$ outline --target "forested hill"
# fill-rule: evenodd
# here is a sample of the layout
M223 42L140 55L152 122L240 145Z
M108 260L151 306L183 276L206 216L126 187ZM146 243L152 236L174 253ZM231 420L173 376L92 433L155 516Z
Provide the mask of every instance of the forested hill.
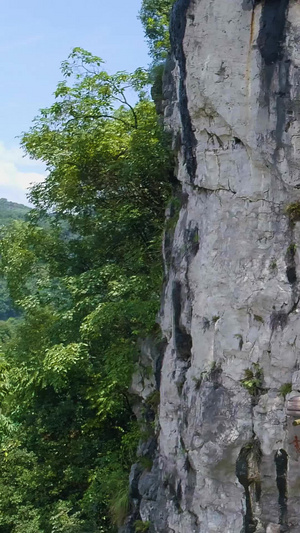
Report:
M26 216L30 210L30 208L24 205L13 202L11 202L4 198L0 198L0 226L6 225L15 220L25 220Z
M24 205L15 202L11 202L4 198L0 198L0 228L7 226L14 221L19 220L25 220L26 216L29 212L30 208ZM0 278L0 321L6 320L11 317L15 317L17 313L13 307L7 288L7 284L3 278Z

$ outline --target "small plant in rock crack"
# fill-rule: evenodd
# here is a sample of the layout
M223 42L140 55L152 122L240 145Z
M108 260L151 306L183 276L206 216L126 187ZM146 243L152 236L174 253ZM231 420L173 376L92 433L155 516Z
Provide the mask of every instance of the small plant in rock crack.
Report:
M153 422L148 422L144 424L142 428L140 430L140 434L141 442L145 443L146 442L150 439L154 437L155 437L155 421L151 421Z
M146 404L150 407L155 411L157 411L160 401L160 393L157 389L150 394L146 400Z
M279 392L280 390L280 395L285 399L288 393L292 392L292 383L285 383L280 387Z
M202 371L199 376L200 377L195 376L194 375L192 379L195 383L195 389L198 390L199 390L203 382L207 380L208 378L208 371Z
M139 520L134 523L135 532L138 533L147 533L149 530L151 523L152 522L148 521L143 522L142 520Z
M287 253L294 257L296 252L297 246L295 243L291 243L288 247L287 249Z
M141 466L144 470L151 471L153 464L153 459L150 458L152 457L146 456L142 456L138 458L138 461Z
M128 514L130 506L129 488L127 484L119 489L111 499L110 509L113 521L119 527L123 525Z
M253 316L254 320L263 324L264 324L264 319L259 315L254 314Z
M291 222L294 224L299 221L300 221L300 202L296 202L287 206L286 211L287 214Z
M241 385L248 391L251 396L256 397L264 392L263 386L263 370L258 363L253 363L251 368L245 369L244 374L244 378L240 380Z
M181 207L181 202L179 198L175 196L173 196L170 201L169 204L169 216L166 222L166 228L167 232L168 230L170 231L174 230L178 221L180 211Z
M192 241L194 244L199 243L199 239L198 228L195 228L195 230L192 235Z
M141 368L141 372L144 378L149 379L153 376L153 369L151 365L149 365Z
M214 360L211 364L211 365L209 370L202 371L199 376L200 377L195 376L191 379L195 382L195 390L199 390L202 384L206 381L214 382L216 383L219 381L222 370L221 365L215 361Z

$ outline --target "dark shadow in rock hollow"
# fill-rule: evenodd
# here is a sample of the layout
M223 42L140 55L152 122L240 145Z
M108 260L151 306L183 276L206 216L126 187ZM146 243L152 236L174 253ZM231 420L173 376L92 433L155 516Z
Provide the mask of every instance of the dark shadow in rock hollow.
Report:
M262 455L259 442L256 438L254 440L246 444L241 450L236 463L236 474L240 483L244 487L246 504L246 512L244 518L244 529L245 533L254 533L257 527L258 521L255 515L255 504L260 502L261 490L260 467Z
M288 508L287 504L288 502L287 479L288 455L286 451L281 449L276 452L275 456L276 474L276 480L279 496L278 495L279 515L279 523L282 527L281 526L281 531L288 531Z
M172 296L174 319L174 329L175 345L177 353L179 359L186 361L191 357L192 344L192 340L191 336L181 322L182 302L182 287L180 281L173 281Z

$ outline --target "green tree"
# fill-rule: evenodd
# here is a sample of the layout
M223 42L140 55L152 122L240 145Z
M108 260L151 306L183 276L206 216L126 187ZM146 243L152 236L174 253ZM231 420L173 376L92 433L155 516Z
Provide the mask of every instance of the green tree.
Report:
M140 18L145 30L145 34L148 40L150 53L156 62L159 62L165 59L170 49L169 26L170 16L171 10L175 0L143 0L140 14Z
M30 209L24 205L13 202L10 202L3 198L0 198L0 231L12 222L16 220L25 220L27 215L30 211ZM5 281L2 279L0 279L0 321L5 321L11 317L15 317L18 316L18 311L13 308L12 302L9 295Z
M0 486L1 532L22 533L26 531L87 533L114 531L114 523L119 523L128 509L128 475L139 437L139 430L132 411L128 388L138 353L138 339L155 330L155 317L158 310L161 279L160 240L172 166L169 141L157 119L154 105L147 97L147 74L141 69L130 75L123 72L110 76L102 69L102 60L77 47L62 67L65 80L58 85L55 102L49 109L43 109L29 132L23 135L22 144L29 157L44 160L48 170L46 181L31 188L30 199L34 206L28 222L16 222L7 229L0 243L1 267L12 297L22 311L22 317L7 336L3 335L5 356L0 381L4 394L2 411L5 422L0 430L0 461L6 473ZM129 90L136 90L138 102L133 105L128 99ZM16 506L9 504L13 491L16 495Z

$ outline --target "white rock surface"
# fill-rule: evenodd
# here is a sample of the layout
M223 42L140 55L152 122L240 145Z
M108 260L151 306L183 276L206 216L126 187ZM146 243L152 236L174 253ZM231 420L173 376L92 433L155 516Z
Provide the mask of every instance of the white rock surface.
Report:
M143 515L143 520L150 520L154 531L221 533L300 531L300 475L298 441L300 430L287 421L281 387L289 383L299 391L300 329L298 276L299 267L300 223L291 224L286 212L287 206L300 200L300 126L299 122L300 4L294 0L269 0L263 4L246 0L193 0L186 11L187 1L178 0L173 17L174 83L177 89L175 103L167 102L166 125L172 129L177 147L179 133L182 141L178 154L178 179L182 184L183 202L175 232L161 319L162 329L168 343L162 368L159 447L159 462L166 502L164 530L155 521L155 506ZM255 394L241 384L241 380L252 377L256 384ZM250 486L245 488L243 467ZM245 502L248 490L252 508ZM286 475L284 451L288 454Z
M174 147L178 147L178 179L181 183L183 201L175 231L161 318L161 326L168 343L163 362L160 393L159 474L161 481L156 503L142 500L143 520L149 520L153 531L180 533L300 532L300 429L287 420L283 392L292 384L294 396L300 389L300 349L299 278L300 222L291 223L286 211L288 206L300 200L300 3L295 0L267 0L263 3L250 0L178 0L173 16L173 81L176 91L166 108L166 124L174 133ZM158 521L159 510L165 521Z

